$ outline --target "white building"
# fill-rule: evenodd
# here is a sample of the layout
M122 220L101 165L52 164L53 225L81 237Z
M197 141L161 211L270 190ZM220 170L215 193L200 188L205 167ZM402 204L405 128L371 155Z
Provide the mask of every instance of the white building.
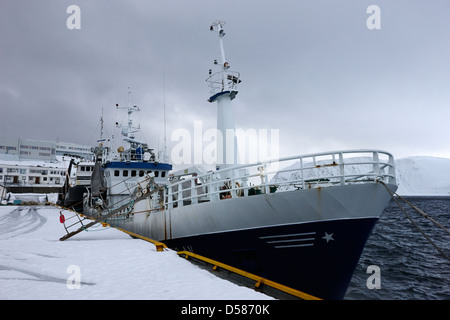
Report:
M93 160L93 153L90 146L87 146L64 142L33 140L17 138L0 137L0 185L12 192L36 192L44 192L41 190L58 190L64 186L67 168L71 158L79 158L78 162L84 159L87 161Z
M89 159L93 159L93 154L91 146L73 144L75 143L49 141L35 140L16 138L0 137L0 159L9 160L16 160L20 161L25 160L33 160L56 161L56 155L61 155L72 156Z
M4 164L0 163L0 184L6 187L11 186L31 186L38 185L56 187L61 187L64 185L66 169L63 167L20 164Z

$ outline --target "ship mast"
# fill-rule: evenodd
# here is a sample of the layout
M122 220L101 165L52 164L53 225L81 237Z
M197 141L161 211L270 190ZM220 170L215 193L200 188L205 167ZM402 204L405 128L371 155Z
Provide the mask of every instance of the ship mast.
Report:
M230 66L226 58L223 43L223 38L225 34L223 27L226 22L218 20L211 23L210 30L218 33L218 37L221 60L219 64L216 59L213 64L221 70L213 74L211 68L209 71L210 77L206 80L209 84L210 89L211 87L209 102L217 102L217 131L216 165L217 169L223 168L237 164L238 155L237 154L237 143L232 105L231 102L235 97L238 92L236 87L240 82L240 73L229 70Z
M139 131L140 127L133 127L132 113L140 111L140 108L137 106L131 106L130 101L130 96L131 94L130 87L128 87L128 106L126 107L119 107L117 103L115 108L119 109L126 110L128 115L128 122L126 127L122 125L122 129L121 134L126 138L123 140L130 142L135 139L135 133Z

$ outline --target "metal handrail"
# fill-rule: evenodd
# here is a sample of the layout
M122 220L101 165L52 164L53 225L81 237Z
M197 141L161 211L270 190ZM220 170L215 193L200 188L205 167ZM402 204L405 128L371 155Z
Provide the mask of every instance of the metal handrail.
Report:
M276 192L288 191L294 188L303 189L363 183L373 183L380 180L390 184L396 184L394 161L393 155L385 151L360 149L310 154L283 158L225 168L217 171L212 171L190 178L167 184L166 195L166 207L183 206L185 201L193 204L203 201L215 201L228 198L243 197L261 193L266 194ZM290 176L282 181L273 178L284 175ZM279 169L283 164L285 168Z
M207 86L211 89L209 94L213 95L217 93L229 90L236 90L237 86L240 82L240 73L235 71L221 71L213 74L205 80L210 83Z

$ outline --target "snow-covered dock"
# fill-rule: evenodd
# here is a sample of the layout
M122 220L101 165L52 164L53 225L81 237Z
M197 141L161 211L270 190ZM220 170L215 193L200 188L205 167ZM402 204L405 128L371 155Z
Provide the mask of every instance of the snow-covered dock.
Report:
M67 300L72 299L107 299L212 300L264 300L273 298L249 288L241 286L215 276L209 272L200 268L181 258L172 250L157 252L154 245L143 240L135 239L115 229L95 226L64 242L58 240L66 232L59 221L60 209L44 206L0 206L0 299L28 299L32 300L49 299Z

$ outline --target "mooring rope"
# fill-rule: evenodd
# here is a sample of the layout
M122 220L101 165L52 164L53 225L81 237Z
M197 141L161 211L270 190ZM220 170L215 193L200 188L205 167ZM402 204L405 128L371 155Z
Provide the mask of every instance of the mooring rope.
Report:
M434 246L439 253L449 261L450 261L450 257L432 240L412 218L401 205L395 196L404 201L408 204L415 210L428 219L444 230L449 233L448 229L447 229L428 215L401 196L392 190L388 188L386 184L382 181L377 181L383 185L394 200L403 213L408 219L417 229L425 238L428 242Z

